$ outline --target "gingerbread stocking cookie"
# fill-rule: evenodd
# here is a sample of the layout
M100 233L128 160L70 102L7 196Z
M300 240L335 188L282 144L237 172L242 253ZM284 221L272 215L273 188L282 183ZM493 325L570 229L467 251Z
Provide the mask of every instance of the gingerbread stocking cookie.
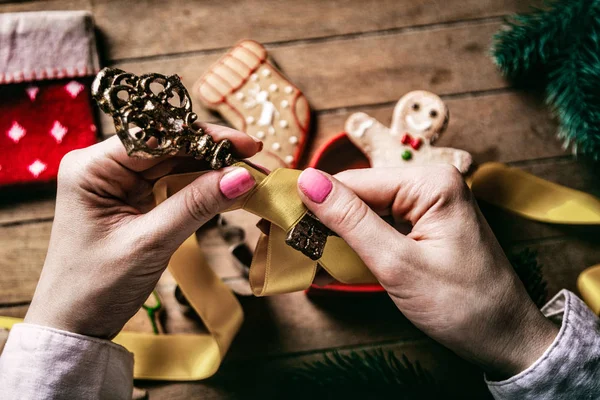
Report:
M271 63L263 46L254 41L246 40L239 43L216 63L194 85L193 92L206 107L217 111L235 128L261 139L265 145L263 151L250 160L271 170L280 167L295 168L305 144L310 121L310 110L307 100L300 90L296 87Z
M350 140L365 153L370 160L373 167L395 167L416 164L445 163L452 164L463 174L468 171L472 163L472 156L465 151L451 148L438 148L431 146L435 141L446 129L449 119L449 110L439 96L425 91L414 91L407 94L400 99L395 108L391 128L385 126L373 118L364 113L356 113L351 115L346 122L345 128Z

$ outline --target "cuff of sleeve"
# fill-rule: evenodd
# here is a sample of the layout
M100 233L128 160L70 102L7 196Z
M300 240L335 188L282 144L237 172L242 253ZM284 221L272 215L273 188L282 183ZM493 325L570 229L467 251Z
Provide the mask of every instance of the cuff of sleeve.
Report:
M131 399L133 383L133 355L121 346L109 341L42 326L24 323L13 325L0 359L0 387L8 388L9 394L8 398L100 398Z
M546 305L541 310L544 315L554 322L561 325L560 331L552 344L541 357L534 364L524 371L504 381L495 382L486 380L489 390L496 399L511 399L515 398L524 399L559 398L564 395L566 389L570 393L588 394L597 393L600 388L600 327L598 319L582 301L570 291L562 290Z

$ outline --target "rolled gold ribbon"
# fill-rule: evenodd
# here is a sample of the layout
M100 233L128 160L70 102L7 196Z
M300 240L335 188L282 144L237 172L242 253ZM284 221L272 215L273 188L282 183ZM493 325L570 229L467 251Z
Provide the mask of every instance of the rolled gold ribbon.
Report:
M600 225L600 200L592 195L550 182L518 169L510 167L500 163L487 163L480 166L471 177L470 184L472 191L477 198L510 211L528 219L555 224L590 225Z

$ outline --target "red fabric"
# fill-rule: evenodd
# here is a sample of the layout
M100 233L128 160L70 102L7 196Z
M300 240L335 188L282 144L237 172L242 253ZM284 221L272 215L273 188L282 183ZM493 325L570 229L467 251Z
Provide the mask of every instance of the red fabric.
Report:
M309 163L309 167L316 168L334 174L345 170L352 169L368 168L370 165L368 158L349 140L346 133L343 132L330 139L319 148ZM334 293L339 294L346 293L350 294L363 293L373 293L385 291L379 284L350 285L337 282L323 286L311 285L307 292L310 295L317 295Z
M86 147L96 142L96 132L90 98L90 88L91 78L79 78L18 84L0 85L0 185L9 185L33 182L46 182L56 179L60 161L67 152L76 149Z

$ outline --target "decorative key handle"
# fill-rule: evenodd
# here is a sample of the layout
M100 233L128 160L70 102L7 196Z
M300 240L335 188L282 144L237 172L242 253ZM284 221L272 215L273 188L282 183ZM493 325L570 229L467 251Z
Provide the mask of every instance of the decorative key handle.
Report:
M236 163L231 153L231 142L227 139L216 142L200 128L192 126L197 117L192 111L192 104L188 93L177 75L168 76L152 73L139 76L114 68L105 68L97 76L92 85L92 94L102 111L113 117L117 133L130 156L149 158L178 153L183 150L199 159L206 160L214 170ZM308 212L288 233L287 244L314 260L321 258L328 236L334 234Z
M427 91L414 91L408 93L399 100L394 110L391 129L385 126L373 118L364 113L356 113L351 115L346 122L345 129L351 141L365 153L370 160L373 167L395 167L413 164L446 163L452 164L463 174L468 171L472 163L472 156L466 151L450 148L438 148L431 146L446 129L449 121L449 110L440 97Z
M227 139L216 143L200 128L192 125L198 117L193 111L190 96L177 75L168 76L152 73L139 76L114 68L104 68L97 76L92 85L92 95L103 112L112 116L117 133L129 155L143 158L158 157L169 154L175 154L182 150L199 159L206 160L213 169L218 169L236 162L231 154L231 142Z

